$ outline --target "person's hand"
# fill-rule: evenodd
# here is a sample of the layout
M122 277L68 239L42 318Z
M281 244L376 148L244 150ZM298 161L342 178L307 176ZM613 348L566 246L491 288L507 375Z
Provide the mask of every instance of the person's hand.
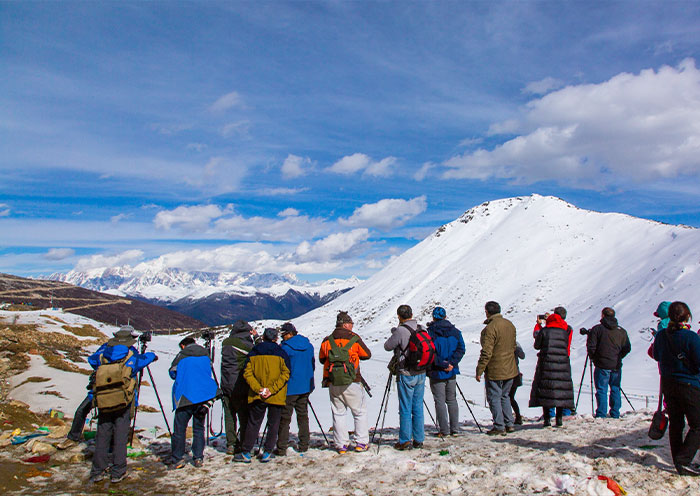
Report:
M481 382L481 377L482 376L478 375L475 377L477 382Z
M155 355L153 361L155 361L153 362L158 361L159 358L158 355Z
M451 372L454 368L455 367L451 364L449 364L444 370L447 372Z
M259 336L258 335L257 329L253 328L252 328L250 332L251 335L255 337Z
M267 388L263 388L259 391L259 395L260 395L262 399L266 399L271 396L271 393L269 389Z

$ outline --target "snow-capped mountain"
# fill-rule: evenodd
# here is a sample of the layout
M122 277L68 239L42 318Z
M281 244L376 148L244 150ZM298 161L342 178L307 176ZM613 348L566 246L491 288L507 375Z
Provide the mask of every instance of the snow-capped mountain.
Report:
M267 318L285 319L297 316L330 301L349 289L358 285L361 281L354 277L347 279L335 279L314 283L300 281L292 274L248 273L224 272L190 272L174 268L158 268L147 261L134 267L128 265L112 268L101 268L52 274L48 279L72 284L96 291L137 298L178 311L201 320L209 325L221 325L240 319L249 320Z
M411 305L419 322L429 321L432 308L438 304L446 308L448 319L462 330L467 344L464 373L473 373L479 351L479 335L483 326L485 301L494 300L501 304L504 315L516 324L520 343L530 351L523 365L526 377L534 371L536 355L531 346L536 315L562 305L569 309L568 322L577 330L581 327L589 328L599 322L601 309L606 306L615 307L620 324L628 330L633 348L632 356L625 360L625 383L637 376L637 388L653 394L657 384L656 365L645 355L651 335L646 328L657 325L653 313L661 300L684 300L694 309L699 308L700 266L700 230L683 226L674 226L614 213L601 213L580 209L557 198L533 195L489 202L470 209L456 220L439 228L425 240L408 250L361 285L329 303L294 320L295 325L315 340L332 331L337 310L347 310L355 321L355 329L369 342L382 342L396 323L396 308L403 303ZM574 371L581 371L586 356L585 340L576 332L572 351Z

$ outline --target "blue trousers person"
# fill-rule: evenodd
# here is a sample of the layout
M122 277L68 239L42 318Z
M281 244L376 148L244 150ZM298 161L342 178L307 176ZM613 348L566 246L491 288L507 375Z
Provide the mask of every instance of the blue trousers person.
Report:
M606 418L608 415L608 387L610 404L609 416L613 418L619 418L620 414L621 400L621 369L611 370L603 369L595 367L594 370L594 381L596 392L596 396L597 408L595 414L595 418Z
M399 433L399 443L404 443L412 441L415 443L423 443L425 435L424 430L424 407L423 402L425 386L425 374L412 375L414 376L398 375L397 384L399 403L400 428Z

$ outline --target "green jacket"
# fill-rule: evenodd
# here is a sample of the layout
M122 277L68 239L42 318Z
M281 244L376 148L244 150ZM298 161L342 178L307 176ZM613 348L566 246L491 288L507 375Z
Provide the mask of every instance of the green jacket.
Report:
M515 357L516 341L516 330L513 324L499 313L491 316L485 320L486 327L481 331L481 351L475 374L480 377L485 371L486 378L490 380L508 380L516 377L519 373Z

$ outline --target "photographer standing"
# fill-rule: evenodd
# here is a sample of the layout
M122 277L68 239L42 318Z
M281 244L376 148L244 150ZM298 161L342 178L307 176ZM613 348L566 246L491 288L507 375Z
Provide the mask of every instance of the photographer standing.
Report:
M587 348L588 354L594 366L594 377L597 407L595 414L595 418L607 418L607 397L609 388L610 407L609 416L613 418L619 418L621 402L621 374L622 360L631 350L631 344L626 330L619 326L616 318L614 309L607 307L602 310L600 323L589 330L587 340Z

